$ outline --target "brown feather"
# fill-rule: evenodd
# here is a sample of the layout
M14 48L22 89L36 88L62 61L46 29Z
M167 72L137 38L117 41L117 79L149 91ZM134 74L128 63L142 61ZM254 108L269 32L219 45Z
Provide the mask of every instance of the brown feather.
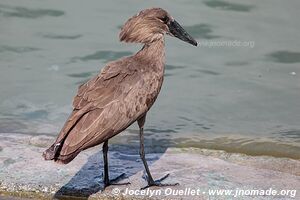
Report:
M164 23L161 23L160 18L165 17L163 16L168 16L170 17L166 11L160 8L153 8L151 9L147 9L142 11L128 20L122 28L122 29L119 35L120 41L122 41L134 43L151 43L154 41L163 39L165 33L167 32L168 28Z
M162 85L164 68L164 42L160 40L149 46L145 46L142 50L135 55L130 57L126 57L110 63L103 69L101 73L93 78L83 85L79 87L78 93L75 97L73 103L74 109L61 131L56 141L51 147L53 152L53 147L58 144L59 148L56 149L54 157L49 156L47 157L62 163L69 163L80 151L99 144L119 133L128 127L150 109L156 98Z
M157 97L161 88L163 80L165 55L164 52L164 42L163 37L164 27L157 25L158 21L154 20L149 20L148 17L153 14L152 11L146 10L129 20L125 25L120 35L121 40L132 41L145 43L144 48L134 55L129 57L125 57L107 64L98 75L79 87L78 92L73 101L73 111L66 122L53 145L42 154L46 160L54 160L58 162L66 164L75 158L81 151L93 146L100 144L124 130L133 123L144 115L150 109ZM157 10L159 16L165 14L163 10ZM147 22L151 25L146 26Z

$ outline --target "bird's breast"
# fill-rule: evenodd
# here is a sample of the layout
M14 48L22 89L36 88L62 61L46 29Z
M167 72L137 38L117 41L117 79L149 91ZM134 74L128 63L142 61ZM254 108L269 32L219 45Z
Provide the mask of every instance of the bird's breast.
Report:
M148 68L138 69L135 74L131 76L125 78L135 79L134 83L129 86L124 88L131 88L127 90L127 92L123 89L124 99L124 110L126 110L126 117L133 118L138 117L142 115L150 109L156 100L161 88L163 81L163 75L164 73L163 68L154 70L148 64ZM124 82L128 82L125 79Z
M161 87L163 83L163 71L159 72L153 72L153 71L146 74L145 74L143 79L142 80L141 88L141 92L138 96L144 98L143 102L147 108L148 110L152 106L156 99L161 89Z

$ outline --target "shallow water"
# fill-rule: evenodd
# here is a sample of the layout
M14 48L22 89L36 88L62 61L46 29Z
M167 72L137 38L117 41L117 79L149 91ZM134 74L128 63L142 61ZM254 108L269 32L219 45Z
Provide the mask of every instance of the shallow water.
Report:
M123 44L119 43L118 38L120 27L126 19L144 8L158 6L167 9L199 42L200 46L196 48L173 38L166 37L167 66L164 85L158 100L148 115L146 133L149 144L154 147L167 146L189 146L205 148L222 149L233 152L240 152L256 155L266 154L285 157L300 158L300 67L300 29L298 9L300 5L298 0L283 1L277 0L255 1L219 0L187 1L170 0L162 1L129 1L127 6L119 6L124 4L123 0L107 1L92 0L85 4L78 0L59 1L1 0L0 8L0 132L15 132L27 134L47 134L56 135L71 111L71 102L78 86L97 73L107 62L140 50L141 45ZM137 126L131 126L129 131L115 138L115 143L138 143ZM251 47L214 46L226 41L253 42Z

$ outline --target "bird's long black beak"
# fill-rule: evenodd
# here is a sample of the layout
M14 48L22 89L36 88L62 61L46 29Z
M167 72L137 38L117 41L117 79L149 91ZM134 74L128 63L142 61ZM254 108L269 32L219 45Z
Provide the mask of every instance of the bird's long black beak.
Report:
M177 21L173 20L168 23L169 30L172 36L174 36L178 38L195 46L197 46L197 44L196 40L191 37L180 25Z

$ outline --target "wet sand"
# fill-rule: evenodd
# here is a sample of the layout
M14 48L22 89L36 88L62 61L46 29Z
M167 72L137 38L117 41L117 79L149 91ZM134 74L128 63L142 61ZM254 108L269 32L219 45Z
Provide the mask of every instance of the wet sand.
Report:
M84 199L132 199L136 198L161 199L161 196L145 196L113 195L117 187L122 194L128 189L137 190L146 185L143 172L143 166L138 154L138 149L127 149L116 144L111 144L109 152L110 174L112 178L122 173L126 174L125 178L119 182L132 182L127 186L110 186L103 193L102 172L102 154L99 146L83 152L68 165L62 165L44 161L41 155L46 146L52 142L55 137L43 135L36 136L8 133L2 133L0 137L0 195L14 195L25 198L51 199L53 197L60 199L64 196L82 197ZM266 156L248 156L241 154L235 154L218 151L193 148L169 148L163 153L151 153L146 156L150 164L150 168L155 178L161 177L167 173L171 173L165 183L180 183L179 186L172 187L172 189L199 189L203 192L213 189L267 189L271 188L276 190L287 189L300 189L300 161L286 158L277 158ZM163 196L167 199L229 199L225 196L210 196L202 193L198 196ZM277 199L282 196L268 197L262 196L240 197L236 199ZM294 198L285 195L284 199L298 199L299 194ZM154 187L150 189L162 189Z

